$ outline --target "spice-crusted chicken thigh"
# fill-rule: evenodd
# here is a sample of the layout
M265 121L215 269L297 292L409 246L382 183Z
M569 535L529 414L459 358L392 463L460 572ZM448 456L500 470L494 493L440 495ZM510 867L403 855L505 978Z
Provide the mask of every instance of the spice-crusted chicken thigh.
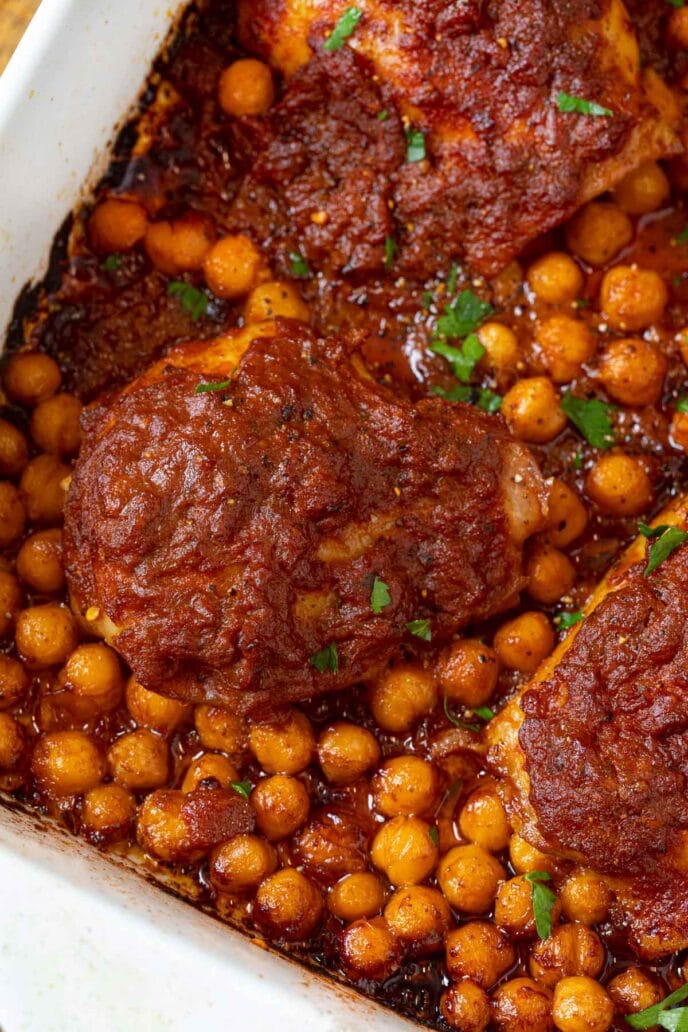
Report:
M86 413L84 439L67 498L64 545L69 586L75 608L123 654L141 684L187 699L220 702L249 712L343 688L372 673L411 643L441 642L469 620L494 614L514 602L522 585L522 542L542 525L545 490L539 469L525 447L510 438L499 418L433 398L412 404L372 380L355 351L342 338L319 339L302 325L280 320L208 342L179 347L111 400ZM371 600L376 577L387 587L377 587L375 606ZM220 388L199 391L205 382Z
M507 800L517 831L539 849L577 861L605 876L617 897L613 923L626 930L633 948L650 959L688 947L688 547L680 547L647 576L646 538L640 537L599 585L588 604L585 620L573 629L523 690L488 727L489 753L492 766L508 778ZM656 523L688 529L688 500L684 498L658 517Z
M673 95L651 67L642 68L636 30L622 0L472 0L449 4L442 0L362 0L355 6L362 14L356 26L346 20L347 0L239 0L239 31L246 46L265 57L289 79L284 97L264 119L246 120L247 146L254 151L253 176L272 184L297 228L305 255L317 265L333 255L337 266L349 272L382 268L385 238L390 235L400 247L395 268L422 278L462 256L480 273L498 272L532 239L568 218L582 203L607 190L639 163L679 152L679 111ZM334 51L325 45L343 14L349 32ZM426 134L414 140L415 155L408 156L404 131ZM560 94L584 103L573 110L560 110Z

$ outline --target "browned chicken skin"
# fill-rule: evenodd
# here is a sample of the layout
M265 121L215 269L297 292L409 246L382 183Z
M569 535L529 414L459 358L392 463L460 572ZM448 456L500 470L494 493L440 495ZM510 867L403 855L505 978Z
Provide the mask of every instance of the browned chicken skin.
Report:
M340 338L320 340L300 324L283 321L175 351L109 402L89 412L67 503L64 546L69 585L76 608L121 651L144 686L198 701L218 701L247 710L271 707L345 687L370 674L412 643L426 648L406 625L426 619L433 642L441 642L470 620L496 613L514 601L522 585L522 541L542 525L543 480L528 451L509 437L500 419L432 398L413 405L373 382L351 348ZM375 576L385 582L391 599L375 614L370 604ZM197 393L198 383L226 381L224 389ZM311 657L328 649L318 669Z

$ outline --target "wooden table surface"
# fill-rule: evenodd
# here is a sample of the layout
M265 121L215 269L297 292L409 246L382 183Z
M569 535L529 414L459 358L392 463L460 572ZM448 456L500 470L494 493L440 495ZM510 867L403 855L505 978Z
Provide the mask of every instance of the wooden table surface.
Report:
M0 0L0 73L3 71L21 37L39 4L41 0Z

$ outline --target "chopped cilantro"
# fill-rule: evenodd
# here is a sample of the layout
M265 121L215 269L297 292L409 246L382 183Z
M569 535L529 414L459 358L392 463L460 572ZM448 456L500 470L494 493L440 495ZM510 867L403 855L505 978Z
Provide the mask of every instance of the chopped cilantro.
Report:
M569 629L584 619L583 613L579 611L575 611L573 612L564 612L555 617L554 621L561 630Z
M570 421L575 425L591 445L600 449L608 449L615 443L615 436L611 417L614 407L597 399L585 399L579 398L570 393L565 393L561 400L561 408Z
M448 344L445 340L439 339L435 340L430 346L431 351L446 358L449 363L456 378L467 384L470 380L475 366L485 353L484 348L475 334L471 333L458 348Z
M557 95L557 104L560 111L564 113L575 113L587 115L595 117L613 117L614 113L613 111L595 102L571 95L561 90Z
M485 706L474 708L474 713L484 721L488 722L493 719L495 715L493 710L489 707Z
M409 127L406 131L407 149L406 159L410 163L420 162L426 158L425 133L421 130L413 129Z
M434 300L434 296L432 291L427 290L422 295L422 303L424 308L430 308Z
M387 120L389 116L389 112L385 109L380 111L377 116L379 121L383 122Z
M686 226L680 233L676 235L675 239L676 243L683 244L688 244L688 226Z
M352 35L361 19L363 12L359 7L351 6L346 9L335 25L333 30L324 43L324 49L328 52L334 52L339 50L344 44L347 39Z
M428 619L417 619L406 624L407 629L413 636L417 637L426 642L430 642L432 638L431 621Z
M433 844L437 847L439 846L439 831L435 826L431 826L428 830L429 837Z
M574 455L571 461L572 467L576 470L582 469L583 463L583 455L582 450L579 449Z
M339 659L336 645L331 644L311 656L309 661L313 667L321 673L328 671L333 673L337 673L339 668Z
M688 533L675 526L661 525L653 528L642 522L638 525L639 534L653 542L649 549L647 565L643 573L644 577L649 577L671 554L688 541Z
M251 781L244 780L243 781L230 783L233 790L248 800L252 789Z
M688 982L673 992L660 1002L634 1014L626 1016L625 1020L633 1028L637 1030L645 1030L650 1029L657 1025L672 1032L688 1032L688 1008L683 1007L677 1010L668 1010L688 997Z
M122 261L122 256L117 253L111 253L101 264L101 269L109 272L118 270L120 268Z
M218 382L202 382L197 385L194 391L195 394L198 394L210 392L217 392L227 389L231 384L231 379Z
M532 871L524 875L525 880L530 883L536 930L540 939L547 939L552 933L552 913L556 900L556 894L545 883L551 881L551 875L545 871Z
M464 290L445 307L444 313L439 319L437 325L437 332L440 337L451 339L464 338L475 332L486 318L493 313L493 308L489 303L482 300L470 290Z
M205 292L182 280L176 280L168 283L167 290L168 295L175 297L178 299L182 307L190 314L193 321L195 322L202 316L206 314L209 300L208 296Z
M446 287L447 291L450 295L454 293L456 289L459 271L459 265L453 264L448 275L446 282Z
M370 599L370 603L373 613L378 614L387 606L391 603L391 596L389 590L388 585L376 575L373 582Z
M447 718L454 726L477 733L479 733L481 729L480 725L463 721L456 717L450 710L448 697L445 695L443 703L444 712Z
M388 235L385 238L385 259L384 263L385 269L389 270L391 267L398 252L398 246L395 240L392 236Z
M462 402L475 405L488 413L493 414L499 411L502 401L502 397L487 388L457 384L449 389L438 387L432 388L431 393L449 402Z
M293 251L288 253L291 264L291 275L296 278L309 278L312 274L307 262L299 252Z
M685 7L685 0L665 0L671 6L678 9Z
M684 395L677 398L676 405L676 410L681 413L688 413L688 396Z

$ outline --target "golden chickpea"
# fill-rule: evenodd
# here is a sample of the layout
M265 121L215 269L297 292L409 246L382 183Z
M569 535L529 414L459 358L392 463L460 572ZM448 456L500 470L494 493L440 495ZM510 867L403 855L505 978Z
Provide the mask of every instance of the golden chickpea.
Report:
M589 497L606 513L617 516L637 516L649 508L653 499L652 485L641 459L621 453L612 453L601 456L588 473L585 482L585 490Z
M437 863L438 848L431 834L431 825L416 817L397 816L383 824L375 836L371 849L371 858L374 865L385 873L389 881L394 885L416 884L430 876Z
M553 439L563 430L566 423L566 417L560 407L559 398L550 379L543 377L532 377L518 380L503 398L501 410L511 431L517 439L529 443L545 443Z
M481 846L471 844L454 847L442 857L438 865L437 876L438 884L452 907L468 914L481 914L489 910L493 903L500 883L506 878L506 872L501 863Z
M0 710L8 709L22 700L28 691L30 684L30 680L22 664L12 657L0 652Z
M211 853L209 865L209 875L210 883L216 891L232 894L252 893L277 867L277 855L275 850L269 843L257 836L249 834L240 834L219 846Z
M537 849L519 835L513 834L509 843L509 858L514 869L519 875L536 871L543 871L554 875L557 871L557 865L553 858Z
M380 913L385 900L385 890L379 877L371 872L355 872L345 876L332 886L327 897L327 904L329 909L334 916L344 921L351 922L361 918L369 918Z
M492 998L492 1018L495 1029L499 1032L551 1032L552 996L546 988L528 978L521 977L512 979L504 983L497 989Z
M235 765L222 754L207 752L192 760L185 773L182 783L181 788L184 793L191 792L204 782L213 782L224 788L229 788L233 782L236 783L240 781L240 775Z
M579 497L567 484L555 477L550 490L548 502L549 510L547 539L557 548L565 548L578 538L586 528L588 517L586 509Z
M615 400L625 405L637 407L654 404L660 400L668 365L666 358L657 345L639 338L629 338L612 342L605 350L601 357L599 367L599 377L608 394Z
M126 686L126 702L127 708L137 725L157 731L164 735L171 735L182 722L190 716L190 706L185 703L150 690L140 685L133 676L128 679Z
M688 12L683 8L677 8L670 13L667 28L667 34L668 42L679 48L684 49L688 48Z
M123 735L114 741L108 751L108 762L114 781L133 791L154 789L162 787L168 779L169 769L169 753L165 740L147 729L141 729Z
M62 559L62 531L56 528L37 532L25 539L17 555L16 562L17 573L24 584L43 594L51 594L63 590L65 580Z
M520 357L519 352L518 340L515 333L507 326L498 322L490 321L482 325L477 332L478 338L486 353L486 360L490 367L499 372L507 372L516 368Z
M564 978L555 986L552 1014L555 1026L561 1032L607 1032L613 1020L614 1004L602 986L592 978L581 976Z
M505 809L493 783L489 782L474 789L462 807L459 818L459 826L462 836L469 841L474 843L491 852L498 852L506 848L511 836L511 829Z
M41 454L30 461L23 472L20 482L20 489L28 518L31 523L54 524L61 521L71 471L70 467L51 454Z
M371 788L374 806L378 813L388 817L417 815L422 816L431 812L437 800L440 786L439 775L433 764L416 756L404 755L389 759L383 764L372 779Z
M238 234L226 236L217 241L209 250L203 262L203 270L207 285L217 297L233 300L248 294L259 278L263 264L263 256L260 250L248 236Z
M247 736L247 728L242 718L221 707L205 705L195 707L194 714L194 723L202 745L207 749L224 751L234 756L240 756L246 748Z
M70 611L64 606L57 603L49 603L25 609L19 614L16 625L15 640L18 652L30 669L40 669L63 664L77 646L78 636L76 623Z
M114 198L107 198L96 206L91 215L88 224L88 232L91 245L97 253L103 254L131 250L145 235L148 224L147 214L143 207L135 202Z
M51 357L39 352L24 351L11 356L4 370L3 381L6 392L13 401L28 406L33 406L53 395L59 388L61 381L61 373L58 365Z
M675 411L672 418L671 427L671 440L674 445L684 451L688 451L688 412Z
M253 916L258 925L269 938L290 941L302 941L307 939L313 934L320 922L323 910L322 898L316 886L304 875L293 868L284 868L265 879L258 888L254 904Z
M433 710L437 702L437 691L432 674L416 664L398 664L381 675L372 685L369 696L369 703L372 714L381 729L391 732L400 732L408 730Z
M18 765L23 756L25 744L25 737L21 725L8 713L0 712L0 770L12 770Z
M592 925L602 923L606 918L613 899L613 893L599 876L591 872L580 870L572 873L563 884L560 891L560 895L563 912L570 921L576 921L586 925Z
M13 574L0 569L0 637L6 638L13 633L17 617L23 603L23 594L17 578Z
M531 674L551 652L555 644L555 636L549 619L542 613L533 611L524 613L510 621L505 622L497 631L494 638L494 646L500 662L508 669Z
M315 754L315 737L311 723L302 712L292 708L279 719L253 725L250 730L249 739L250 748L263 770L268 773L298 774L307 768Z
M387 979L399 965L399 945L383 918L360 919L347 927L341 934L339 949L340 959L350 977L357 980L364 978L369 981L381 981Z
M251 324L279 317L305 322L310 320L310 310L294 286L284 281L269 281L254 288L247 299L244 311L245 324Z
M529 881L521 874L503 883L500 887L496 898L494 920L497 925L502 928L513 938L528 938L534 936L536 932L532 898L532 887ZM557 899L550 912L553 925L558 921L561 911L561 907Z
M451 701L470 708L484 706L490 699L496 687L499 671L499 663L496 652L478 639L461 639L454 642L442 652L436 667L436 674L442 696Z
M0 481L0 548L7 548L16 543L23 534L26 518L26 513L20 492L10 481Z
M285 775L274 775L258 782L251 795L251 802L256 814L256 822L259 829L270 842L288 837L306 822L310 808L310 799L306 788L298 779Z
M596 343L588 326L579 320L566 315L557 315L546 320L538 326L536 341L540 348L549 373L553 381L558 384L567 383L580 375L583 364L589 361L595 355Z
M349 784L357 780L367 771L376 765L380 758L380 748L374 735L366 729L348 722L339 721L332 724L323 731L318 739L317 748L318 759L324 775L330 784Z
M41 790L54 797L64 797L84 793L95 787L101 782L105 772L105 763L98 747L90 736L80 731L64 730L42 734L35 741L31 763L31 771Z
M144 851L166 862L191 862L199 859L203 854L203 850L194 845L186 822L182 810L187 797L181 791L164 789L151 792L146 795L139 809L137 819L137 841Z
M527 562L526 573L528 580L528 592L535 601L545 605L553 605L570 592L576 580L576 571L574 565L563 552L547 543L539 543L533 547Z
M665 203L670 193L670 185L667 177L659 165L653 161L647 161L628 173L614 189L614 197L621 210L631 215L637 216L656 211Z
M440 1000L440 1008L441 1014L448 1026L458 1032L484 1032L490 1022L491 1014L490 1002L484 990L474 982L466 979L454 984L444 991Z
M515 964L516 958L516 951L507 934L488 921L469 921L449 933L446 940L446 964L449 975L454 979L469 978L486 991Z
M435 888L419 885L409 885L395 891L389 900L384 911L384 917L390 929L405 951L410 951L415 955L423 955L435 952L443 947L444 941L453 923L449 906L445 897Z
M81 816L81 829L87 839L96 845L113 844L127 839L133 827L136 815L136 800L130 791L116 784L99 785L87 792L84 798Z
M149 224L144 241L145 248L153 265L165 275L175 276L185 272L197 271L201 269L215 239L215 229L212 220L207 217L193 212L172 221L163 220Z
M28 446L24 434L10 422L4 419L0 419L0 476L15 476L22 472L28 461Z
M657 1004L663 1000L667 993L660 980L655 974L645 969L631 966L622 971L611 980L606 987L607 991L618 1011L623 1015L637 1013Z
M586 926L576 923L567 923L555 927L549 938L539 941L532 947L529 963L530 972L535 979L551 988L563 977L583 975L593 978L597 977L603 969L606 957L604 947L598 935Z
M60 455L73 455L78 451L81 439L80 419L82 408L81 402L73 394L59 393L42 402L34 409L31 420L31 435L37 446L45 452Z
M251 58L244 58L234 62L221 73L218 88L218 95L220 106L227 115L236 117L262 115L269 109L274 100L274 88L271 69L264 62Z
M661 320L668 301L668 292L663 280L655 270L640 269L636 266L618 266L605 273L600 290L600 307L609 325L613 330L637 332L645 329Z
M560 305L573 301L580 296L583 285L583 275L575 261L568 255L562 252L550 252L534 262L528 270L527 279L530 287L538 300L555 305Z
M70 656L58 679L61 686L74 692L77 696L91 699L101 711L110 711L119 705L123 692L124 680L120 662L116 653L104 643L89 643L78 646Z
M632 241L634 233L632 222L618 206L612 203L596 201L586 205L571 219L566 228L566 242L571 252L590 265L598 267L606 265Z

